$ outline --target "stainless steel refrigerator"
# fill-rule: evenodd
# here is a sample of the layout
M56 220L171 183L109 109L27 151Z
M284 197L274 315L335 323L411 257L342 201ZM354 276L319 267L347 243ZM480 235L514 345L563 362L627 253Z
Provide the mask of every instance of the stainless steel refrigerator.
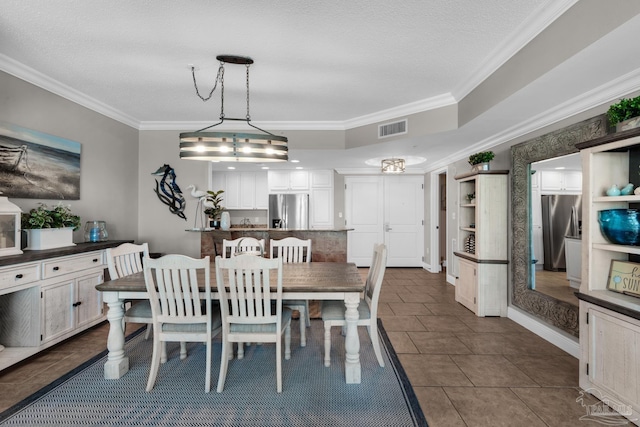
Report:
M280 228L294 230L308 229L309 225L309 194L271 194L269 197L269 226L273 228Z
M566 271L566 266L564 240L565 236L579 238L581 235L581 228L582 208L581 195L541 195L542 211L542 225L544 256L544 270L559 271Z

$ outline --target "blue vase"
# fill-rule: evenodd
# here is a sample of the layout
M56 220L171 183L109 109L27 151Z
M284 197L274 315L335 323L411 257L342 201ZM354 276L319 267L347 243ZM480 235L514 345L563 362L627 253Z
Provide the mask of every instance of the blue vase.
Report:
M636 209L611 209L609 210L603 210L598 212L598 219L601 231L605 238L610 242L616 244L640 246L640 211Z

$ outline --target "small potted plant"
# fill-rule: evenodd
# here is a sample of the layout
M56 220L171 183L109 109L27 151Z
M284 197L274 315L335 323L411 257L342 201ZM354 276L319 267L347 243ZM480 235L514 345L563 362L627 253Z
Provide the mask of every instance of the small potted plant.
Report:
M492 151L486 151L484 152L479 152L471 155L468 162L473 166L472 170L476 171L481 170L489 170L489 162L494 159L495 155Z
M223 200L222 193L224 193L224 190L215 191L208 190L207 195L203 203L206 207L204 212L209 218L211 222L211 226L214 228L220 228L220 216L225 209L221 204Z
M640 126L640 95L639 97L628 99L622 98L619 102L610 106L607 115L610 125L616 127L616 131L618 132L634 128Z
M470 193L465 196L469 204L473 204L475 200L475 191L474 193Z
M21 226L22 230L26 230L28 234L28 247L25 249L35 250L50 249L60 247L73 246L73 231L79 229L81 222L80 217L72 213L70 206L65 206L60 203L53 208L49 208L46 204L40 203L38 207L30 210L28 213L22 213L21 220Z

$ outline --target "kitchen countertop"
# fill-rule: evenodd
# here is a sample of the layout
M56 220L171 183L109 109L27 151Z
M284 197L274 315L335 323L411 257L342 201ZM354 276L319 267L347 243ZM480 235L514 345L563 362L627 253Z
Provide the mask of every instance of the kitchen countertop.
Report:
M353 229L342 228L338 229L290 229L274 228L242 227L233 227L228 230L224 230L211 228L199 229L191 229L186 231L212 232L210 231L223 232L232 232L237 231L244 232L257 231L280 232L335 232L352 231Z

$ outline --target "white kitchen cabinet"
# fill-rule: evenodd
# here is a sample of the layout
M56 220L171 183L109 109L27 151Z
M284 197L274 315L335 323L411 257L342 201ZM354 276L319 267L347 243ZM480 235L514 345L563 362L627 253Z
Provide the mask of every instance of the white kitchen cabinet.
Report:
M582 171L552 171L546 170L539 172L540 176L540 187L542 194L547 194L551 193L560 194L578 194L582 192Z
M292 171L286 170L278 170L276 171L268 171L268 179L269 191L270 193L293 192L304 192L309 191L309 172L304 170L296 170Z
M222 204L226 209L239 210L268 209L267 172L223 172L213 171L210 183L213 191L224 190Z
M103 311L102 294L94 287L103 282L106 263L104 256L104 249L95 250L97 244L79 244L73 248L73 254L64 256L42 257L34 261L30 253L24 256L29 262L10 264L0 267L0 341L6 348L0 354L0 370L12 365L85 329L103 321L106 317ZM116 242L104 243L103 247L114 246ZM82 252L83 246L92 250Z
M507 316L507 266L508 260L507 245L508 171L502 171L479 171L456 176L459 183L459 240L462 250L454 252L459 262L458 278L456 282L455 299L480 317L489 316ZM467 198L467 194L475 194L475 199L471 203Z
M333 170L316 170L309 173L311 187L310 192L310 229L334 229L334 201L333 174Z

